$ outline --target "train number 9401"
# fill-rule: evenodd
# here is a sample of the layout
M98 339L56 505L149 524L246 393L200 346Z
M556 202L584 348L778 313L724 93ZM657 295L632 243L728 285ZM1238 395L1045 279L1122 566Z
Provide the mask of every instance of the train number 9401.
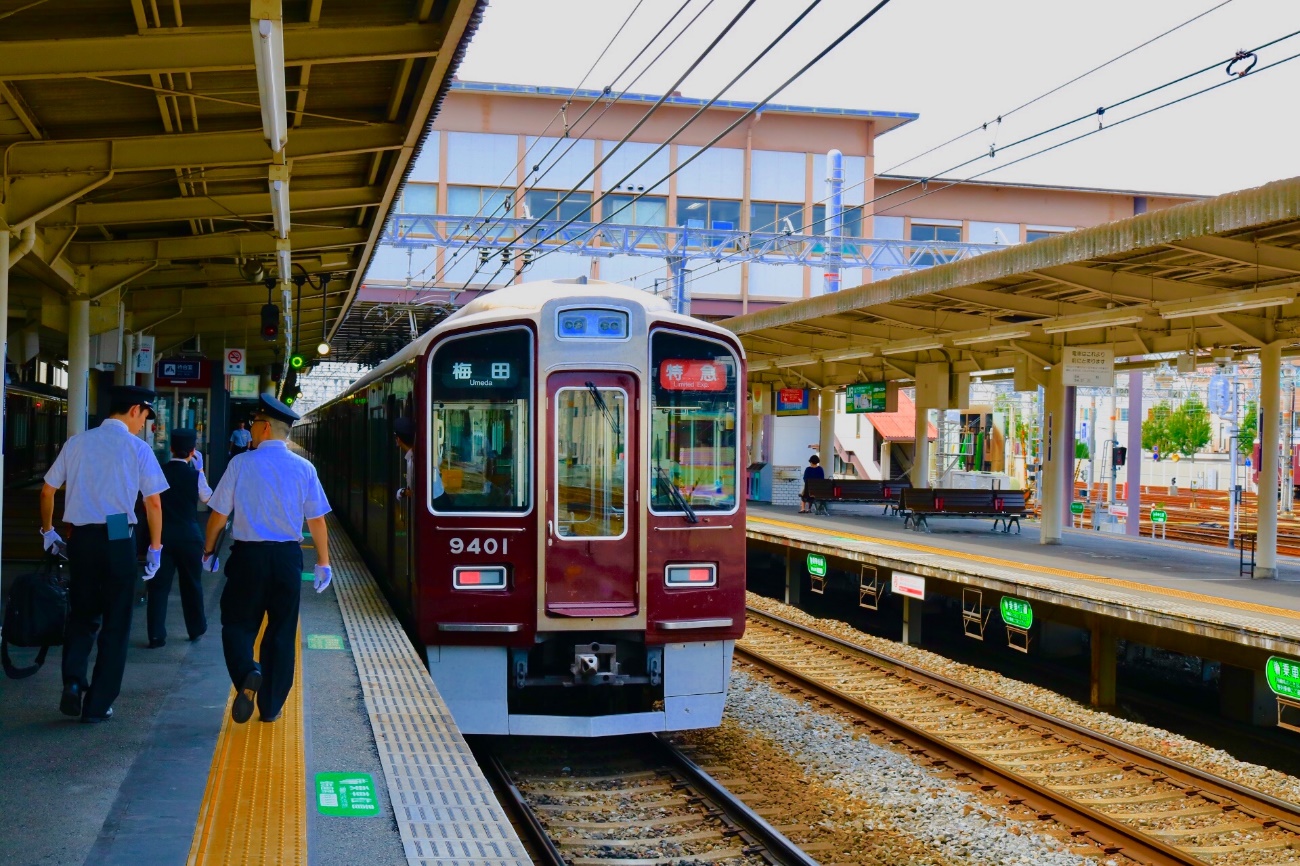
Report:
M468 553L472 554L501 555L508 555L508 538L490 538L482 539L475 537L467 540L460 537L452 537L449 541L450 553L455 554Z

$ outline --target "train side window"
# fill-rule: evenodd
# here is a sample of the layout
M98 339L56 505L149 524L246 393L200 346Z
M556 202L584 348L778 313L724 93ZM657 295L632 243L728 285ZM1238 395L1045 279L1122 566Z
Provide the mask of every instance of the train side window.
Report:
M729 512L737 509L738 441L739 412L738 359L733 350L718 341L660 329L651 336L651 509L656 513L682 513L681 502L685 501L694 511Z
M530 469L531 440L532 342L530 331L519 327L448 339L437 347L430 362L430 417L424 444L430 472L430 501L434 512L526 512L531 508Z

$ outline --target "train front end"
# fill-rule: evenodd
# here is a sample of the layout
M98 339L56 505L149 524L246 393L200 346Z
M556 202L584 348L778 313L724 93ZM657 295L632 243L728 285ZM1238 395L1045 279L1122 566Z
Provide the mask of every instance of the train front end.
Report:
M721 722L734 643L744 629L745 555L743 483L743 355L736 339L722 329L670 312L661 299L614 284L558 281L500 290L473 302L437 330L423 359L423 488L427 507L419 508L417 620L433 679L465 733L594 736L707 727Z

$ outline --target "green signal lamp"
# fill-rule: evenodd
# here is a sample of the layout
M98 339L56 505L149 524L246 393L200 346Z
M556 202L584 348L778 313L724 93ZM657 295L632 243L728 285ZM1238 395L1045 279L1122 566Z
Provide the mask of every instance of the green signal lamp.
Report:
M296 399L294 395L290 394L285 396L283 402L287 405L293 405Z
M294 370L304 367L305 360L303 356L299 354L293 354L290 359L290 365Z

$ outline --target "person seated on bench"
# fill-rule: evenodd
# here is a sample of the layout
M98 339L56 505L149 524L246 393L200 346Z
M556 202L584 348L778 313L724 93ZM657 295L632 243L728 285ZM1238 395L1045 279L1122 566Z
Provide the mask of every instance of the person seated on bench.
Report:
M813 499L808 493L808 480L820 480L825 478L824 470L820 466L820 459L816 454L809 458L809 466L804 469L803 476L804 485L801 491L800 498L801 502L800 513L811 513L813 509Z

